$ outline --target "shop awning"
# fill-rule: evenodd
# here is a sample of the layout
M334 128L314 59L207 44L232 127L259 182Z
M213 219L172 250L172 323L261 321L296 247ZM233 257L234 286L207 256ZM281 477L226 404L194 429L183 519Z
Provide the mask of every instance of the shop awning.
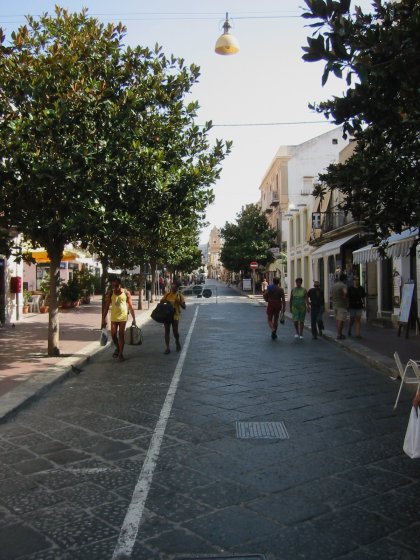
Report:
M419 228L410 228L399 234L394 234L388 238L388 247L386 251L388 257L397 258L407 256L415 238L419 235Z
M369 262L377 261L380 257L380 256L376 248L371 244L364 247L353 252L353 264L361 264Z
M340 253L340 248L351 240L355 238L358 234L352 234L352 235L334 240L323 245L314 250L311 255L313 257L321 258L321 257L333 255Z
M49 263L50 261L46 250L42 249L36 249L28 252L28 254L38 263ZM68 261L73 261L79 258L79 254L73 251L65 250L62 257L61 262Z
M266 272L273 272L280 271L283 265L284 266L287 262L287 258L285 254L281 253L283 256L278 258L273 262L269 264L266 268Z
M418 235L418 228L412 228L406 230L400 234L394 234L387 239L388 246L385 251L386 258L396 258L403 257L408 255L413 242ZM360 264L377 261L382 258L382 257L377 248L371 244L353 252L353 264Z

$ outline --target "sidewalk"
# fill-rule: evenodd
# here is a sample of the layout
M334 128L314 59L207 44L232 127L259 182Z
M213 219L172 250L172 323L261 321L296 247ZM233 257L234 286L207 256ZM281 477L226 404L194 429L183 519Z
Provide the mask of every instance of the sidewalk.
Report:
M71 309L61 310L59 315L60 327L60 347L61 355L57 357L48 357L47 350L48 314L25 314L20 321L0 329L0 422L5 420L27 401L37 397L53 385L69 375L76 374L83 364L105 348L100 346L101 301L99 295L90 304ZM145 310L137 310L138 298L134 296L133 303L136 313L137 323L140 327L149 318L151 309L147 309L147 301Z
M336 340L335 321L332 310L324 312L324 323L325 327L324 338L342 347L342 349L350 352L365 360L370 365L382 371L387 375L396 375L396 366L393 353L397 351L404 365L410 359L420 360L420 335L411 331L407 340L403 332L399 338L396 328L382 328L362 321L362 339L357 339L347 336L348 321L345 325L343 332L347 337L343 340ZM310 314L306 314L305 327L308 332L305 338L311 338ZM258 300L261 305L267 306L261 295L251 295L245 292L240 292L250 298ZM291 315L289 311L289 302L286 306L286 317L291 320Z

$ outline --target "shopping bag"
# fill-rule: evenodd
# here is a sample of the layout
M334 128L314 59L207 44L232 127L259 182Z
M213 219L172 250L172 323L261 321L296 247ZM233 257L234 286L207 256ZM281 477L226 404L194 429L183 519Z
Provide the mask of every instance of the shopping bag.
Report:
M411 410L409 421L404 441L403 449L406 454L412 459L416 458L420 458L420 417L418 413L418 409L413 406Z
M108 341L108 334L106 329L104 328L102 329L101 330L100 341L100 345L105 347Z
M280 317L279 322L282 324L286 323L285 322L285 313L283 311L280 313Z
M125 344L130 345L141 345L143 341L143 337L141 329L137 326L135 325L131 325L130 327L125 330L124 341L125 339Z
M162 323L171 322L173 318L175 310L171 303L166 301L158 303L154 310L152 311L151 315L152 319L157 322Z

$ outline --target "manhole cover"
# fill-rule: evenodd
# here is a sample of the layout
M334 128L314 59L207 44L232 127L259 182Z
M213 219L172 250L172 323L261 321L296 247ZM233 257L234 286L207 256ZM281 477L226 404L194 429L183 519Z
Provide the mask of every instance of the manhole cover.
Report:
M179 560L266 560L266 555L257 555L253 554L253 555L229 556L206 556L204 557L200 556L176 557Z
M280 421L281 422L236 422L236 433L238 438L247 439L251 438L258 439L256 438L266 439L270 438L285 439L290 439L284 423Z

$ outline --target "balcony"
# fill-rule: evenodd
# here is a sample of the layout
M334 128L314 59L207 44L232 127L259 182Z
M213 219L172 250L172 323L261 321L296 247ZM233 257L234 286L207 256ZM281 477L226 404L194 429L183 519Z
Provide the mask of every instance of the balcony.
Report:
M270 195L270 206L275 207L279 205L279 196L277 192L271 192Z
M321 213L322 217L321 220L321 229L323 233L325 233L337 229L355 221L351 214L346 214L342 211L337 211L335 212L329 212Z

